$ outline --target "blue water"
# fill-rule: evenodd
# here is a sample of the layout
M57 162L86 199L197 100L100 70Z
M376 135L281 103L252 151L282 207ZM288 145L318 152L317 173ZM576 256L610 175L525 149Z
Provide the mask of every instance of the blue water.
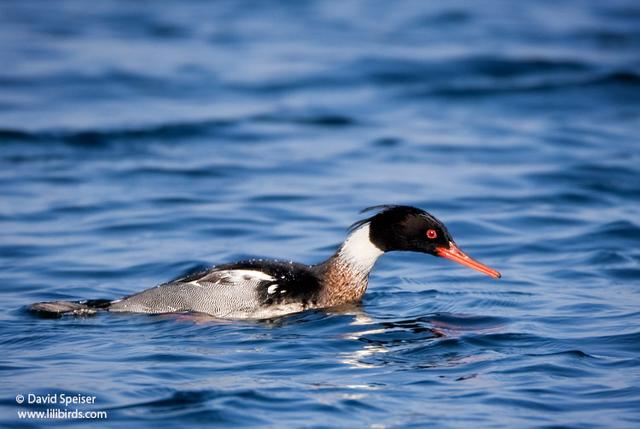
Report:
M638 428L640 421L640 7L636 1L424 2L145 2L1 2L0 11L0 427L171 427L378 428L425 427L448 428ZM25 312L25 305L44 300L120 297L205 266L250 257L280 257L311 263L324 259L337 247L363 207L383 203L405 203L425 208L444 221L463 250L504 274L499 282L429 254L386 254L377 264L362 306L329 311L313 311L263 322L215 322L184 317L106 314L85 318L42 319ZM20 420L18 410L46 410L46 405L17 405L15 396L29 394L93 394L96 404L76 407L83 411L107 410L106 420Z

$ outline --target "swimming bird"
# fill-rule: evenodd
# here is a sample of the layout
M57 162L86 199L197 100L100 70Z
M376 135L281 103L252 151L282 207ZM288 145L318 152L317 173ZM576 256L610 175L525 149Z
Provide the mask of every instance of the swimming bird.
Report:
M36 303L29 306L29 310L44 316L57 317L67 314L80 315L94 314L99 311L157 314L190 312L206 314L217 318L236 319L265 319L315 308L324 308L359 302L367 289L369 275L379 257L389 251L409 251L425 253L454 261L495 278L501 278L500 273L466 255L456 244L444 224L426 211L410 206L386 205L372 207L363 211L376 210L375 214L353 224L345 241L330 258L320 264L308 265L288 261L255 259L220 265L116 300L57 301Z

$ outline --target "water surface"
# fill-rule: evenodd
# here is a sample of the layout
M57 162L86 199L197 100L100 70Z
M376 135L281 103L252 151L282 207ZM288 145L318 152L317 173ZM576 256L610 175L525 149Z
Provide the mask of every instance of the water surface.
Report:
M640 32L640 9L634 1L551 2L277 2L97 2L5 2L0 5L0 270L2 302L0 317L0 425L7 428L124 426L243 427L633 428L640 424ZM88 318L40 319L25 312L26 304L44 300L120 297L211 264L251 257L278 257L313 263L333 253L361 208L380 203L404 203L423 207L445 221L462 249L504 273L499 282L430 255L388 254L378 261L362 306L330 311L313 311L269 321L214 323L186 318L109 314ZM96 404L80 410L108 410L107 420L19 420L18 410L46 410L46 406L16 405L15 395L62 393L96 395Z

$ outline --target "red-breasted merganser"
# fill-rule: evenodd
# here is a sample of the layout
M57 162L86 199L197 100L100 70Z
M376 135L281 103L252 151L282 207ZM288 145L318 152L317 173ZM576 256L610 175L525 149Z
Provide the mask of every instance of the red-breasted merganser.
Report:
M347 239L329 259L319 264L309 265L283 261L255 259L216 266L208 270L184 277L117 300L54 301L32 304L28 309L41 315L56 317L65 314L92 314L99 310L155 314L186 312L204 313L217 318L242 319L264 319L315 308L324 308L361 301L367 287L369 274L378 258L387 251L411 251L425 253L449 259L495 278L501 278L500 273L472 259L459 249L444 224L426 211L411 206L377 206L365 210L379 210L376 214L353 224Z

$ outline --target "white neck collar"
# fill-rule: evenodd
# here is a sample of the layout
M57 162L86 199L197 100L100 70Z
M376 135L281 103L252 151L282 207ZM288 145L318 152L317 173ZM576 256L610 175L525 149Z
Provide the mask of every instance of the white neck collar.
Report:
M370 241L370 230L369 223L365 223L350 234L338 251L338 257L354 267L357 271L369 273L377 260L384 252Z

